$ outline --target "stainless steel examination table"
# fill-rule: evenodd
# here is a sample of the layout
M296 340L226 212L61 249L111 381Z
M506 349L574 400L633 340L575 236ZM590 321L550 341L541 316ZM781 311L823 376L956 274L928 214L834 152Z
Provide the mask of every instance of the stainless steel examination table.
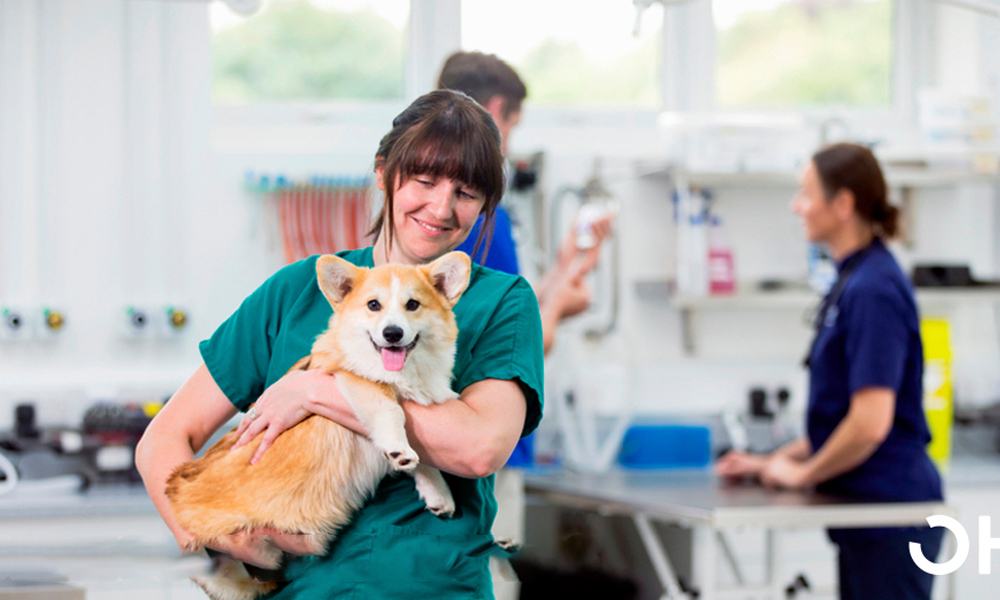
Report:
M672 600L692 597L682 590L669 556L653 527L653 522L677 525L692 530L692 573L699 600L712 600L731 597L785 599L783 584L777 580L776 562L780 554L780 530L853 527L926 526L926 517L938 514L954 516L955 510L943 503L862 503L814 493L769 490L757 485L726 485L708 471L667 472L663 471L615 471L597 474L558 471L544 474L529 474L524 481L526 493L549 504L630 518L634 523L663 590L662 599ZM744 582L737 562L726 541L725 533L743 528L762 528L765 533L765 580L763 584L749 585ZM717 558L720 552L732 569L736 586L723 588L718 585Z

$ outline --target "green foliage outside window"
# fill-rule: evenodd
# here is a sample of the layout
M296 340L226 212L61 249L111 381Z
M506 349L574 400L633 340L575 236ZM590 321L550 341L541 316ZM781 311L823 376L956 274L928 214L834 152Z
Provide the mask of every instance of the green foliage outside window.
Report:
M622 105L656 107L659 103L659 64L658 37L644 40L639 46L610 65L599 65L587 57L576 42L560 42L550 38L544 41L515 67L528 87L528 102L540 104L586 105Z
M891 102L892 48L892 2L888 0L863 1L841 0L810 0L759 11L747 12L731 27L717 32L716 99L720 107L787 107L825 105L868 107L888 106Z
M342 12L318 8L303 0L271 4L263 11L213 36L213 101L221 103L239 103L345 99L394 99L403 97L404 34L390 23L368 11Z

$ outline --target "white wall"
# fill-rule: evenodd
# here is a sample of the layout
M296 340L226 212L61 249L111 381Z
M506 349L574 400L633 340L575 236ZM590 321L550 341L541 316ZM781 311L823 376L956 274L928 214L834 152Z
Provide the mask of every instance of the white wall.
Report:
M64 310L67 324L56 340L0 341L0 426L9 425L14 401L39 399L41 421L75 423L90 400L97 397L159 398L172 391L197 362L196 339L214 325L198 317L216 273L197 269L221 254L211 225L203 216L213 210L206 189L205 158L210 119L208 96L208 31L204 5L110 0L5 0L0 3L0 114L0 168L3 174L0 201L3 260L0 269L0 306L17 306L32 316L43 304ZM190 331L175 340L128 341L121 333L126 303L154 306L190 303L194 319Z
M73 424L95 397L159 398L173 391L199 362L196 346L283 260L258 197L241 188L246 171L298 175L370 173L374 148L402 103L341 108L213 110L209 102L209 50L206 9L203 4L125 0L0 0L0 247L0 306L53 304L67 311L68 328L54 341L0 342L0 428L8 428L15 401L40 400L42 422ZM608 185L621 202L622 316L618 332L598 346L581 341L582 322L567 327L553 362L556 374L582 383L620 381L627 394L593 399L609 410L628 406L638 412L698 412L743 406L749 385L790 386L799 410L805 394L805 374L798 365L810 337L799 310L776 310L702 313L696 316L698 355L684 355L679 313L659 301L638 297L633 282L673 276L673 212L664 178L637 176L636 161L664 158L668 146L650 114L532 109L530 103L511 143L513 153L546 151L544 190L550 200L564 185L580 186L591 173L594 157L601 156ZM915 246L900 251L902 261L950 259L971 262L979 277L998 277L995 189L969 188L920 192L915 199ZM718 205L735 249L739 279L805 276L806 248L788 204L791 189L719 192ZM992 310L968 309L954 313L956 387L963 397L983 402L1000 395L1000 355ZM979 20L982 36L978 46L955 41L941 56L936 68L974 91L997 95L996 29ZM172 303L190 309L191 326L175 339L128 340L120 331L124 304L156 306ZM881 131L877 122L857 123L854 131L903 144L915 131ZM970 21L961 16L943 21L938 38L962 37ZM951 62L972 60L976 67L952 72Z

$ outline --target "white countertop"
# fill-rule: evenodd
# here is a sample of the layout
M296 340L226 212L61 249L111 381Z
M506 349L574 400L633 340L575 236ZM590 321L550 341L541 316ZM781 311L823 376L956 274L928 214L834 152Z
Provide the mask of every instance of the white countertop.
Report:
M79 481L71 477L61 477L40 481L22 481L9 493L0 497L0 518L103 516L139 516L157 514L142 484L106 484L94 485L84 491L79 491Z

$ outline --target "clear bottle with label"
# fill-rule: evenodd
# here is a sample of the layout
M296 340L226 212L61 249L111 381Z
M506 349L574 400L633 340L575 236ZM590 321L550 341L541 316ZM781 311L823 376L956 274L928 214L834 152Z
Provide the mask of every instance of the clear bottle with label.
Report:
M682 187L676 193L677 225L676 286L678 294L694 296L706 296L709 291L708 268L708 195L700 190L690 190Z

